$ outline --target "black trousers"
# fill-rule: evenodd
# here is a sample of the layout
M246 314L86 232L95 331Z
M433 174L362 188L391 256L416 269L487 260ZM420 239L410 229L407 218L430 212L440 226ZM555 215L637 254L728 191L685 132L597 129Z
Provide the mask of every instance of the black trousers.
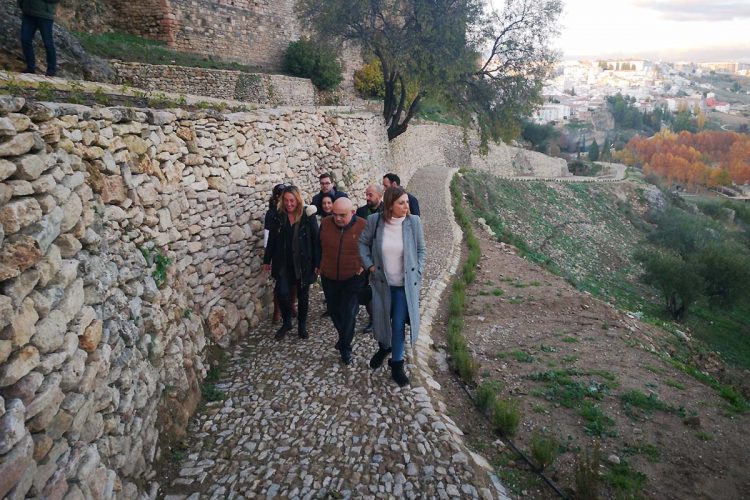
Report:
M359 293L365 281L364 272L346 280L334 280L322 277L321 281L330 315L338 334L338 340L336 347L340 352L342 357L351 357L352 343L355 331L356 317L359 305Z
M309 285L302 285L300 280L291 279L288 283L282 283L281 280L277 280L275 290L278 297L282 317L283 325L290 328L292 324L292 312L291 291L292 287L296 287L297 291L298 309L298 331L303 332L306 328L306 324L309 306Z

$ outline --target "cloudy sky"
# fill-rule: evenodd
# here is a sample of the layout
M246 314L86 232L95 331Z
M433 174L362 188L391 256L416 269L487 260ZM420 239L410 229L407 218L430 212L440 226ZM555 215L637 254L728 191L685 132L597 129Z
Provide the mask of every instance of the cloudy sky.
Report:
M561 35L556 45L563 53L565 58L628 57L637 57L700 61L733 59L750 62L750 0L564 0ZM496 5L502 2L493 0Z

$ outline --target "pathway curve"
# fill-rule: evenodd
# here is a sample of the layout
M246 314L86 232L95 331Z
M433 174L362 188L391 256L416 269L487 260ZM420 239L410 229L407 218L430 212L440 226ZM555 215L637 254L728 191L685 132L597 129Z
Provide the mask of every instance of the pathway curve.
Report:
M432 378L427 364L430 350L430 328L440 295L459 261L460 233L456 228L449 202L448 183L453 170L442 167L426 167L416 172L408 187L420 200L428 252L423 288L423 329L417 349L408 352L412 386L401 389L391 379L387 367L372 371L366 364L377 346L371 336L357 333L352 366L341 365L335 346L335 332L329 319L321 317L322 291L316 286L311 292L311 316L308 327L311 338L304 341L291 334L281 342L273 340L274 326L265 321L231 351L229 367L217 387L226 393L225 401L210 404L194 418L188 431L186 458L179 465L178 476L162 486L167 499L284 497L288 498L506 498L505 491L482 458L468 451L461 441L461 430L444 414L445 406L439 398L439 385Z

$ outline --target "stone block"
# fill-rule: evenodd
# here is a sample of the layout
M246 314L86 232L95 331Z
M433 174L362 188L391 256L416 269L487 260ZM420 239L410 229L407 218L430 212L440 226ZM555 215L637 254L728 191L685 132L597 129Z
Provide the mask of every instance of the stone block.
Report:
M62 345L66 329L67 322L63 313L59 310L54 310L46 317L41 319L36 326L36 331L31 339L32 344L37 347L40 353L46 353L55 351Z
M27 236L30 236L36 243L42 254L46 253L53 241L57 238L60 233L62 220L64 215L63 210L59 207L55 207L49 214L45 216L38 222L23 229L22 233Z
M30 152L35 145L34 133L30 132L25 132L11 137L5 140L0 140L0 157L20 156Z
M34 301L27 297L23 301L20 307L9 317L10 322L5 333L14 346L23 346L27 344L35 332L35 325L40 318L36 310Z
M2 225L6 235L10 235L15 233L28 226L41 220L43 213L38 201L32 197L22 197L5 204L0 210L0 225Z
M31 434L34 441L34 460L38 462L44 458L51 449L54 443L53 439L46 433L39 433L35 434Z
M55 241L55 243L58 247L60 251L61 256L65 258L72 258L76 256L81 249L82 245L80 241L71 234L63 234L58 237Z
M85 372L85 365L87 356L86 352L78 348L66 363L61 370L62 379L61 380L61 387L64 391L68 391L74 389Z
M32 494L45 498L50 498L49 492L45 488L48 482L52 483L51 479L58 471L63 473L62 478L65 479L64 470L59 467L58 459L69 453L70 447L66 441L58 441L48 453L46 457L37 464L37 469L31 491ZM62 498L62 496L55 496L55 498Z
M23 438L9 453L5 455L0 463L0 498L4 498L10 491L14 489L24 476L28 469L34 464L33 455L34 444L30 434L27 433Z
M6 185L12 188L13 192L13 197L17 199L21 197L29 196L34 194L34 188L31 182L23 180L6 180Z
M124 181L122 176L119 175L103 176L101 195L101 199L104 204L118 204L124 202L127 198L127 192Z
M26 407L26 421L42 413L52 413L52 417L56 414L65 396L60 387L62 376L56 372L46 377L37 391L33 399Z
M33 181L39 178L43 172L48 168L43 157L39 155L25 155L21 157L13 160L17 168L14 178L20 180Z
M61 225L61 232L68 232L77 224L81 216L83 210L83 206L80 198L76 193L72 193L67 202L62 206L63 214Z
M0 363L4 363L9 357L12 351L13 345L10 340L0 340Z
M35 370L29 373L14 384L2 389L2 393L7 399L16 398L21 400L26 405L31 403L37 390L41 385L44 380L44 375Z
M0 331L11 322L11 315L14 310L12 300L11 298L6 296L0 295Z
M13 189L11 185L7 184L0 183L0 206L10 201L13 196ZM0 225L0 230L2 227Z
M58 307L61 312L62 313L66 323L71 321L80 311L84 304L84 293L83 278L78 278L65 290L65 295Z
M12 162L4 159L0 159L0 181L3 181L8 178L15 174L17 168L15 164Z
M12 450L14 446L20 442L26 434L25 421L25 406L20 399L11 399L5 403L5 412L0 419L0 455L4 455Z
M0 366L0 387L5 387L14 384L32 370L38 366L40 359L39 352L35 346L25 346L12 354L9 359L4 365Z
M0 116L0 137L10 137L16 135L17 131L13 123L9 118Z
M102 337L103 327L103 322L100 320L94 320L91 324L86 327L83 334L79 338L79 346L85 351L92 354L97 348Z
M4 295L11 298L14 306L19 307L24 300L35 287L39 280L39 272L35 269L32 268L25 271L19 276L13 279L5 281L0 284L0 289Z
M53 244L49 248L41 262L37 266L36 268L39 272L39 286L43 287L47 286L61 268L62 264L62 259L59 248Z

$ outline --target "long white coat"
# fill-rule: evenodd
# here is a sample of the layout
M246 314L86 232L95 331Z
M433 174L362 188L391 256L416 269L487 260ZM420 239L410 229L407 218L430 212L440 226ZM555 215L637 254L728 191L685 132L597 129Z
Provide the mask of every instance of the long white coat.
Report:
M370 286L372 290L372 310L373 330L375 339L387 347L391 347L391 323L390 319L391 305L390 286L384 271L382 246L385 221L380 213L369 215L359 241L359 251L365 270L375 265L375 270L370 276ZM404 255L404 285L410 322L411 340L412 346L417 342L420 324L419 298L426 253L423 230L419 216L409 214L402 224Z

